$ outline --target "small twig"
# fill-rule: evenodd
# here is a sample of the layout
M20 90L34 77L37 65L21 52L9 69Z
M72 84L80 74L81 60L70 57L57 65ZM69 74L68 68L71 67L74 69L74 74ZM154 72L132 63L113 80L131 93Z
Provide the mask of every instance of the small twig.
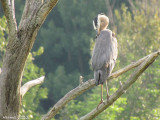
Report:
M83 83L83 78L85 77L81 76L80 75L79 81L79 85L82 85Z
M33 80L32 80L26 83L21 87L20 92L22 99L23 97L29 89L33 87L34 86L35 86L44 82L44 80L45 76L43 76L37 79Z

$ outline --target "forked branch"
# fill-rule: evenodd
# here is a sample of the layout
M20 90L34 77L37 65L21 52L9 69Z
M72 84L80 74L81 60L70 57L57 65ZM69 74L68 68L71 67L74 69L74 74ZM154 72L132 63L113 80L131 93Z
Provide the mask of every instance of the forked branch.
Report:
M91 88L95 86L95 80L93 79L91 79L85 82L81 85L77 87L69 92L55 104L47 114L43 116L42 120L49 120L53 117L59 112L61 108L65 106L67 103L81 94ZM116 78L122 74L138 66L142 63L147 59L147 60L152 57L154 56L158 56L159 52L156 52L151 54L147 56L146 56L135 62L134 62L127 66L119 70L111 75L108 79L109 80L114 79L112 78Z

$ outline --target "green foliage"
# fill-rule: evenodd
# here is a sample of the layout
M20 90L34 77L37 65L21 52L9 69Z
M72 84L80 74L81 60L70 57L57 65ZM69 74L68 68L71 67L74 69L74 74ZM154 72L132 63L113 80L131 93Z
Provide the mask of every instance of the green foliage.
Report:
M147 6L146 9L135 10L132 14L127 10L128 8L124 5L122 5L122 7L120 11L116 10L115 13L117 21L117 26L118 28L117 35L119 46L119 54L120 64L119 64L121 67L132 62L133 61L137 60L143 56L144 56L159 49L159 45L160 41L159 37L160 35L160 16L158 16L158 11L155 12L150 10ZM159 105L160 100L158 96L160 96L160 88L158 84L159 83L160 73L159 68L158 68L160 60L158 58L157 61L145 71L145 72L126 94L127 102L127 103L124 109L125 109L119 117L119 118L124 119L140 120L141 119L154 119L152 118L160 119L160 117L155 114L154 115L152 111L157 110L157 106ZM121 76L119 80L123 81L126 80L126 76Z
M75 87L72 85L78 85L79 83L79 78L80 74L77 72L72 73L74 74L66 74L66 72L64 66L58 66L58 68L56 70L54 74L50 73L48 75L47 81L48 80L45 85L49 87L47 88L50 88L50 92L49 93L51 97L48 99L54 100L52 101L56 102L64 95L69 91L73 89ZM72 81L70 80L74 79L74 81Z
M105 7L104 0L100 0L99 2L93 2L92 1L92 0L85 1L67 0L69 1L61 0L55 8L53 12L54 12L54 18L52 13L48 17L46 24L43 25L38 36L38 41L36 41L36 44L34 48L35 49L40 46L44 45L44 54L41 56L36 58L36 62L39 66L43 67L47 74L51 72L54 73L57 68L59 65L64 66L66 70L69 74L75 71L75 70L78 71L83 74L87 75L90 71L88 62L90 59L90 40L94 35L95 37L95 31L93 30L92 23L93 18L99 13L103 11L102 10L101 8L105 9ZM100 5L98 6L97 7L97 3ZM81 8L83 7L84 9Z
M115 12L116 17L117 15L117 20L118 32L117 30L119 43L120 51L120 56L123 52L124 55L128 55L128 51L132 51L132 54L136 54L137 57L148 54L158 49L159 49L159 45L156 43L160 43L160 40L158 36L160 35L160 22L159 17L157 12L152 13L152 15L148 9L148 13L147 13L143 10L138 10L133 12L133 16L128 10L127 12L127 7L124 5L123 4L120 13L117 9ZM133 59L137 58L135 57L135 55ZM123 47L123 49L120 48ZM124 51L121 51L122 50Z
M38 50L39 51L33 52L32 51L33 55L34 56L38 56L42 54L43 54L44 50L44 47L40 46Z

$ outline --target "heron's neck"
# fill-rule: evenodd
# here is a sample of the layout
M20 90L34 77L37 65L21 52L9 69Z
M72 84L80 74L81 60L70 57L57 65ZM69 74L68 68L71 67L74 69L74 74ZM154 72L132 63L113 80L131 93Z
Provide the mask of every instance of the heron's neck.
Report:
M100 30L100 32L107 29L107 27L105 28Z

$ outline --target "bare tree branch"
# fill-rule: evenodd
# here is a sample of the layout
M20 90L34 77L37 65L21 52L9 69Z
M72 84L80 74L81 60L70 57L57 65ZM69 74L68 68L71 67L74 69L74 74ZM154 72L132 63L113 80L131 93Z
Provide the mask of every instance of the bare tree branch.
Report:
M44 80L45 76L43 76L39 78L28 82L23 85L20 90L21 97L23 98L23 97L29 89L30 89L35 86L44 82Z
M126 83L119 88L113 95L111 95L108 101L106 100L105 99L105 103L100 105L97 110L97 108L94 109L89 113L79 119L80 120L90 120L94 118L103 111L115 102L122 94L126 92L126 91L138 78L148 67L150 65L151 65L158 56L160 53L160 52L155 52L157 53L153 54L150 56L137 68L126 82Z
M43 116L42 120L49 120L53 117L59 112L61 108L65 106L68 102L81 94L91 88L95 86L95 80L93 79L91 79L85 82L81 85L77 87L69 92L55 104L47 114ZM145 56L145 57L138 60L139 61L134 62L127 66L119 70L111 75L108 79L109 80L114 79L112 78L116 78L122 74L138 66L142 63L149 57L157 54L157 52L151 54L147 56Z
M2 5L4 12L4 13L6 17L9 31L9 36L14 36L17 32L17 25L15 15L15 11L14 0L1 0Z

